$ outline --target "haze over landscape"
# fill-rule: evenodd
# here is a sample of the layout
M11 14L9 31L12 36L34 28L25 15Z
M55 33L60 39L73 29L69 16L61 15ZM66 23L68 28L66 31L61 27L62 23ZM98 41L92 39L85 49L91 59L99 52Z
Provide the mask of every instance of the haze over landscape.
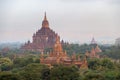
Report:
M120 80L120 0L0 0L0 80Z
M32 39L32 36L37 30L41 28L42 22L44 15L45 10L47 12L47 16L50 26L50 28L60 35L61 39L71 42L84 43L90 42L93 36L98 42L105 43L110 43L108 44L114 43L115 39L119 37L120 35L120 0L0 0L0 42L25 42Z

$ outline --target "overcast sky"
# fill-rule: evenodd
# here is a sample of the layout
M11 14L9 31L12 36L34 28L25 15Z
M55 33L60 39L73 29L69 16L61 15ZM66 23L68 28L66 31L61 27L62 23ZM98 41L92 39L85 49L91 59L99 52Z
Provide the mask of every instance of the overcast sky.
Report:
M77 43L87 43L91 41L92 37L94 37L95 38L97 42L106 43L114 43L115 39L119 37L120 37L120 0L0 0L0 42L26 42L27 40L31 40L32 42L32 36L37 30L41 28L42 21L44 16L44 12L46 11L47 12L47 16L50 26L50 28L60 35L61 39L65 40L66 41Z

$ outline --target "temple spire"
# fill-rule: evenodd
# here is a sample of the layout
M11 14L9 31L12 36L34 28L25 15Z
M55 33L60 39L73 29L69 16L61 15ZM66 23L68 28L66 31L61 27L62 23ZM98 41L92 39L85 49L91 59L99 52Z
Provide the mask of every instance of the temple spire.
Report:
M49 23L46 16L46 12L45 11L44 18L44 19L42 23L42 27L45 28L49 28Z
M93 36L91 43L92 44L97 44Z
M60 38L57 34L56 39L56 43L60 43Z
M63 51L62 46L60 42L60 38L57 34L56 39L56 41L54 45L54 52L58 52L57 53L59 52L62 52ZM58 53L60 54L62 53Z
M47 20L46 13L45 11L44 20Z

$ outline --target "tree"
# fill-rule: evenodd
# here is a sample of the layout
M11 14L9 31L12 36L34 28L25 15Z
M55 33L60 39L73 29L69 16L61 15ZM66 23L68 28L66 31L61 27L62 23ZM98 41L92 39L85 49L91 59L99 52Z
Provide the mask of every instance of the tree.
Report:
M119 80L120 78L120 72L115 70L106 70L108 71L104 71L106 72L102 74L104 75L106 80Z
M23 58L17 58L13 60L14 66L15 67L23 67L29 64L34 62L33 59L34 58L29 57L31 58L25 58L27 57Z
M106 80L104 76L103 75L99 73L90 72L85 75L83 80Z
M100 69L101 67L101 63L99 59L95 58L94 59L90 59L88 62L88 65L89 69L96 70Z
M0 80L23 80L18 74L14 74L10 72L6 71L4 72L0 72Z
M1 71L7 71L11 69L12 69L13 63L9 58L0 58L0 67Z
M110 59L106 58L105 58L101 60L101 65L103 68L114 69L115 67L113 63Z
M50 76L50 80L79 80L79 77L78 68L74 66L67 67L69 66L58 65L60 66L57 66L51 69Z
M43 68L41 71L41 79L44 80L50 80L50 69L48 68Z
M49 68L47 66L36 63L32 63L28 65L23 68L19 73L24 79L25 77L25 80L40 80L44 77L42 77L43 75L42 74L43 70L47 70Z

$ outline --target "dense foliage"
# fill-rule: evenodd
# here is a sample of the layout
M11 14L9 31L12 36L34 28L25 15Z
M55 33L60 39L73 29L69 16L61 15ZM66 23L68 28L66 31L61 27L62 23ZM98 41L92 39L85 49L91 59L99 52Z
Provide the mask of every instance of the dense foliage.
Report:
M100 48L101 48L103 52L99 54L107 56L100 59L92 58L93 59L87 58L88 64L88 69L83 69L77 68L77 67L73 65L69 66L59 65L54 65L54 67L50 69L48 66L40 64L40 56L38 52L28 51L24 51L24 52L18 49L10 50L2 53L2 51L0 51L0 80L120 80L120 60L119 62L120 56L120 47L112 46L102 46L101 44ZM64 44L63 49L67 51L69 55L70 55L75 52L77 54L76 56L80 55L84 55L85 51L91 49L90 45L84 44L85 45L72 44L70 45L65 45ZM46 54L47 52L48 51L52 49L46 49ZM47 57L47 54L46 55Z
M41 63L36 62L36 59L33 57L32 59L27 56L28 57L17 58L12 61L8 58L1 58L0 61L1 62L0 65L1 70L0 73L0 80L119 80L120 78L120 62L113 62L112 59L108 58L96 59L97 58L89 59L88 60L88 69L81 69L73 65L69 66L59 65L54 65L54 67L50 69L48 66L40 64ZM6 64L6 66L3 66L3 64Z
M68 67L59 65L60 66L57 66L52 69L51 68L50 75L50 80L79 80L79 72L78 74L79 69L77 67L73 66Z

